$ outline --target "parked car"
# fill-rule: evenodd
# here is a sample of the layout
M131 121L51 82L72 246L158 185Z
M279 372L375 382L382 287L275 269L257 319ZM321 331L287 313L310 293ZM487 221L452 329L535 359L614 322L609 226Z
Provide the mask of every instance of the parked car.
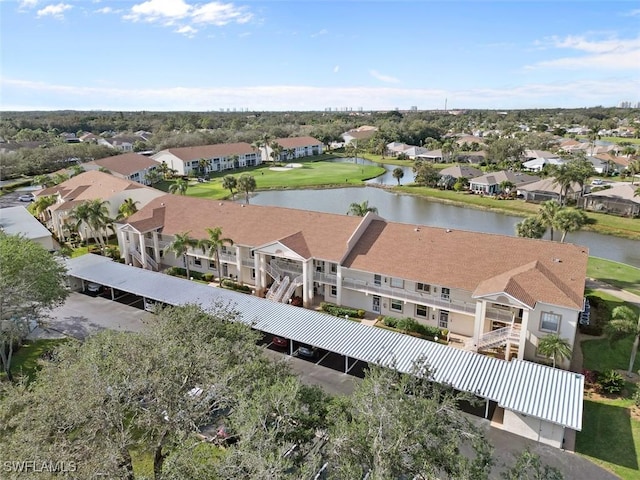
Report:
M604 184L604 183L602 179L595 179L592 181L592 185L596 186L600 186Z
M35 200L35 198L33 194L29 193L30 194L24 194L19 196L18 199L19 201L24 202L31 202Z
M96 283L90 282L89 282L86 287L86 291L90 293L98 293L101 291L102 285Z
M289 343L288 339L282 337L274 336L272 339L272 344L277 347L283 348L287 347Z
M317 347L310 346L306 345L303 345L299 347L297 351L299 356L300 356L308 358L314 358L318 355L318 351Z

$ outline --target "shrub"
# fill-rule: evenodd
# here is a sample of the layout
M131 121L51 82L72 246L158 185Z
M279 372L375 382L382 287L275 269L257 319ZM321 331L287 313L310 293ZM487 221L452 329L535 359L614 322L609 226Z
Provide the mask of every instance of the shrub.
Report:
M609 370L599 375L598 382L602 390L607 393L612 394L621 392L625 386L625 382L624 378L620 374L613 370Z
M583 370L582 374L584 375L585 379L585 384L590 385L596 385L598 381L598 378L600 374L598 371L594 370Z
M245 293L251 293L251 289L248 285L239 284L231 280L227 279L223 279L220 284L222 287L236 291L239 291Z
M212 282L214 278L214 275L211 273L206 273L204 274L203 275L203 280L207 281L208 282Z
M640 387L637 387L636 391L634 393L632 398L634 402L635 406L640 407Z
M186 277L186 269L178 267L171 267L166 270L167 275L176 276Z
M350 308L343 307L333 304L326 302L322 302L320 305L321 310L332 315L340 317L344 317L348 315L351 318L362 318L364 315L364 310L358 310ZM362 316L360 316L360 312L362 312Z
M387 326L392 328L396 328L398 321L398 320L396 317L386 316L383 319L383 323Z

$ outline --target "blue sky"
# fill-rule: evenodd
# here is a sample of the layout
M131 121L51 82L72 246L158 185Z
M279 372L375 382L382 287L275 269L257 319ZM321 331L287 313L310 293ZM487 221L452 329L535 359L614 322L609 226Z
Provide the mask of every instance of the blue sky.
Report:
M0 40L3 48L0 60L0 109L5 110L184 110L195 111L242 110L407 109L413 106L425 109L460 108L489 108L494 109L613 106L622 101L640 102L640 3L633 1L428 1L352 1L262 0L223 2L184 0L113 1L101 0L0 0Z

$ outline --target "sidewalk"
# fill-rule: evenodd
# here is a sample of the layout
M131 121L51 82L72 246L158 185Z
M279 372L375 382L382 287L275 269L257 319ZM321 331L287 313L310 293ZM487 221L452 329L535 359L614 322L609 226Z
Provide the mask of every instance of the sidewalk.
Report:
M609 294L617 297L627 302L631 303L640 308L640 296L614 286L608 284L598 280L592 279L586 279L586 287L592 289L598 290Z

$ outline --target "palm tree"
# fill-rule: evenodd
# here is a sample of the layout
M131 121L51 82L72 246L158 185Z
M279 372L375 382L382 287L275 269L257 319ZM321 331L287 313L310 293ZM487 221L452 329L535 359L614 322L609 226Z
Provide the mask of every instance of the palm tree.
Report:
M138 211L137 204L139 204L139 201L135 201L131 198L126 198L120 206L118 210L118 216L115 218L119 220L124 219L132 215Z
M274 164L279 163L281 159L281 156L283 149L282 147L278 142L274 141L270 144L271 151L271 155Z
M164 178L162 174L159 170L154 169L150 171L145 174L145 180L149 182L152 186L157 183L161 181Z
M557 214L561 207L559 203L555 200L549 200L542 203L539 210L538 214L538 218L544 226L550 229L550 239L553 240L555 222L555 218Z
M542 355L553 359L553 368L556 368L556 363L566 359L571 359L572 351L569 343L566 339L562 338L557 334L549 334L539 340L538 345L538 352Z
M373 206L369 206L367 199L361 203L356 203L358 202L351 203L348 211L347 215L351 214L355 216L363 217L369 212L378 213L378 209Z
M348 143L345 147L345 153L348 155L346 156L350 156L354 157L356 165L358 162L358 144L357 140L353 140L352 142Z
M183 179L179 179L174 182L174 183L170 185L168 189L169 193L181 195L185 195L188 187L188 181Z
M47 188L53 186L54 184L52 177L49 175L41 174L43 175L38 175L34 177L32 181L32 185L36 186L40 186L43 188Z
M290 149L286 149L286 152L287 160L291 160L295 159L295 155L296 153L295 148L288 148Z
M443 156L443 160L444 162L448 162L450 161L455 149L454 145L451 141L447 141L442 145L441 149Z
M204 176L206 172L207 167L211 164L211 159L202 158L198 160L198 169L201 176Z
M628 371L628 374L631 375L635 361L640 340L640 314L636 320L636 314L633 309L627 306L618 306L613 309L611 320L606 324L604 329L605 333L609 338L611 342L615 342L622 338L628 337L633 335L634 339L632 347Z
M555 217L554 224L555 227L562 232L562 236L559 242L563 243L568 233L580 230L587 222L588 218L584 212L580 210L562 208L557 213Z
M90 227L94 232L103 252L106 246L108 236L105 232L107 228L113 229L113 221L109 215L109 201L98 199L87 201L89 213L88 223Z
M272 139L271 135L265 132L260 138L261 142L261 148L264 148L264 153L267 161L269 156L268 151L269 145Z
M217 227L213 228L206 228L209 238L198 241L198 246L202 249L203 253L207 253L209 259L214 257L219 280L221 280L221 271L219 253L220 249L225 245L234 245L233 239L221 237L222 233L221 227Z
M233 189L237 188L237 178L232 175L226 175L223 179L222 186L224 189L228 189L232 195L232 199L234 199L235 194Z
M400 167L397 167L393 169L392 173L393 179L394 177L397 181L398 185L400 185L400 180L403 178L404 174L404 169Z
M90 235L87 234L87 229L89 229L89 220L90 214L88 204L87 202L82 202L74 207L69 214L69 218L73 223L72 229L76 231L85 242L86 245L88 245L88 240Z
M174 240L165 247L165 251L171 251L176 257L182 256L185 267L187 279L190 279L190 273L188 259L188 250L197 246L198 244L197 240L193 238L188 234L191 232L185 232L183 233L178 233L174 235Z
M532 238L539 239L543 237L546 231L546 227L542 223L539 218L535 217L529 217L516 224L516 236L524 238Z
M506 193L506 194L510 194L515 185L514 183L508 180L503 180L499 185L499 187L500 191Z
M54 205L57 201L55 196L51 195L47 196L38 197L31 205L32 212L39 218L43 220L43 215L47 210L50 206Z
M162 161L159 166L158 169L165 179L168 178L170 171L170 169L166 161Z
M640 173L640 159L636 159L631 161L627 167L631 176L631 185L634 185L635 180L635 176Z
M246 203L249 204L249 196L251 192L255 191L257 187L255 178L251 175L247 174L244 174L239 177L237 184L238 191L242 191L245 193Z
M564 198L566 193L571 185L575 181L574 174L568 164L560 165L553 169L553 185L557 185L560 187L559 200L560 205L564 205Z

